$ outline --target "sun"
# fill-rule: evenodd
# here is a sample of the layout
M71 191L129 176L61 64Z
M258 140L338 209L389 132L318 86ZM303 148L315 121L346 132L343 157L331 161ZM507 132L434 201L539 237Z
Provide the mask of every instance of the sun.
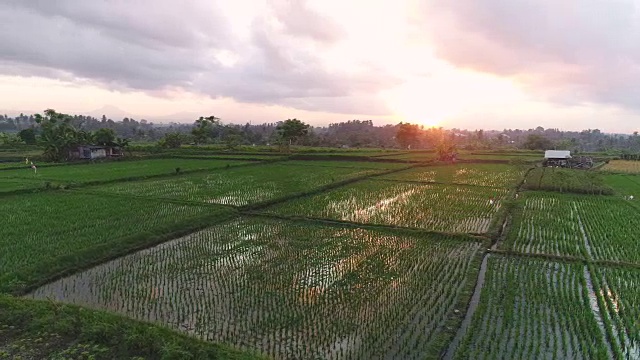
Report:
M523 96L521 89L512 81L494 76L465 70L453 69L441 70L425 76L411 78L399 86L382 94L393 114L400 121L415 123L427 126L441 126L461 115L479 110L483 108L501 106L521 100Z

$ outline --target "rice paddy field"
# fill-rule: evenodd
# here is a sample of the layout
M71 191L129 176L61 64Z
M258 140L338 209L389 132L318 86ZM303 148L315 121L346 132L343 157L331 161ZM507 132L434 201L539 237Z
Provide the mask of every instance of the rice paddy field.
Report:
M603 330L599 326L591 308L589 288L585 276L585 265L521 258L511 258L489 255L486 276L480 302L471 321L471 325L454 355L456 359L609 359L609 351Z
M483 233L489 230L493 217L500 208L502 200L507 196L509 190L474 187L451 186L432 184L420 184L367 180L307 198L301 198L277 205L267 210L273 214L331 219L368 224L377 224L417 228L445 232L472 233Z
M628 174L608 174L603 176L605 183L614 190L615 194L623 198L627 198L632 195L635 198L640 198L640 175Z
M351 167L332 168L328 166L311 166L276 164L271 164L254 167L245 167L234 169L227 169L199 174L191 174L166 178L136 182L119 183L88 188L92 192L155 198L184 200L202 203L241 206L259 203L294 194L310 191L336 182L374 174L380 170Z
M529 172L525 181L524 188L530 190L535 190L554 191L568 193L593 194L598 195L609 195L613 194L613 190L605 182L601 173L594 171L587 171L575 169L571 169L547 167L538 167Z
M600 168L601 171L612 172L617 173L621 173L640 174L640 161L626 160L610 160L607 164Z
M67 183L83 183L111 181L121 179L127 179L177 173L175 168L179 168L181 172L199 170L216 169L251 164L249 161L192 159L149 159L136 161L119 161L48 167L39 167L36 172L30 168L0 171L0 179L20 179L46 181L55 181Z
M494 187L515 188L518 182L522 181L526 168L503 164L452 164L454 165L417 167L383 176L379 179L397 180L400 181L414 181L432 183L457 184Z
M319 167L342 168L353 168L376 169L402 169L409 168L411 164L394 162L372 161L335 161L313 160L302 161L300 160L291 160L282 164L290 166L310 166Z
M462 163L446 165L370 161L365 157L333 162L320 153L317 160L291 160L287 155L276 162L250 161L246 154L225 154L226 159L192 158L176 149L174 158L39 167L37 176L30 169L0 170L0 357L51 358L68 356L69 351L94 349L115 358L124 343L136 349L157 346L150 358L178 358L183 345L230 350L209 357L243 359L640 359L640 292L640 181L634 174L533 168L505 163ZM37 339L63 339L73 350L45 354ZM75 329L72 336L41 333L47 329ZM126 332L116 336L110 329L119 328L120 317L127 318ZM253 159L273 159L258 152ZM363 149L375 156L386 153ZM62 313L76 320L61 320ZM507 156L483 153L476 156ZM359 155L357 151L337 155Z
M12 192L16 191L33 189L42 188L46 186L45 182L36 180L28 179L6 179L0 178L0 193L7 192Z
M630 269L607 267L600 267L594 281L597 285L597 294L603 309L613 342L613 347L618 357L628 359L637 358L640 354L640 269Z
M0 289L16 288L29 283L33 279L55 274L62 262L73 263L75 257L90 256L92 252L107 250L112 246L141 243L153 235L160 236L165 232L170 232L179 227L189 227L198 219L214 217L229 210L208 206L200 206L170 203L153 200L143 200L131 201L125 198L100 196L69 192L45 192L34 194L6 197L1 198L0 209L4 221L0 229L0 278Z
M520 208L516 213L506 241L501 245L504 249L531 254L545 254L576 257L592 260L615 261L640 264L640 242L637 241L640 227L640 217L636 208L631 201L614 197L574 195L538 192L528 192L523 195Z
M480 243L471 239L448 237L419 238L414 236L351 228L301 225L272 220L240 218L105 264L78 275L58 281L40 289L31 295L36 298L52 298L77 304L117 311L142 320L163 322L173 328L207 340L227 343L249 350L255 349L274 358L355 358L362 359L375 358L382 354L389 358L417 359L424 358L455 304Z
M429 161L434 160L437 156L435 152L409 152L402 154L385 155L382 157L377 157L383 159L391 159L411 161L419 162L420 161Z

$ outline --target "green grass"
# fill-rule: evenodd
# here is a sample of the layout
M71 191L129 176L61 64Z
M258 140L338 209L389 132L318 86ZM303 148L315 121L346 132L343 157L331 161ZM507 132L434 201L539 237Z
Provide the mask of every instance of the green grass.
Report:
M386 179L404 181L416 181L430 183L459 184L464 184L480 186L497 187L514 188L522 179L525 172L524 168L503 164L456 164L449 165L418 167L386 175L380 177L380 179Z
M147 250L121 258L69 278L59 280L36 291L33 297L53 299L122 313L137 319L157 322L200 338L259 351L274 358L304 359L323 358L351 358L360 359L385 358L407 359L437 356L440 349L432 352L431 346L456 306L468 275L475 276L471 266L482 243L470 237L417 234L413 232L371 230L337 226L325 226L258 218L238 218Z
M85 309L76 306L60 304L47 301L38 301L18 299L0 295L0 359L93 359L97 360L126 359L211 359L247 360L260 358L224 346L208 343L182 335L165 328L140 322L104 312Z
M603 176L605 183L613 189L616 195L623 197L632 196L640 201L640 175L622 174L607 174Z
M264 202L309 191L340 181L373 174L379 171L373 169L355 168L349 167L341 168L287 165L279 164L272 164L223 170L204 174L192 174L161 179L107 185L89 188L88 190L97 192L170 199L178 199L204 203L210 203L240 206Z
M331 219L361 223L410 227L443 232L462 232L483 233L489 231L494 217L508 191L504 189L446 185L406 183L373 180L367 180L309 197L296 199L268 208L267 212L289 216L300 216ZM489 203L491 198L495 200L494 204Z
M233 160L176 159L150 159L148 160L103 162L92 164L84 164L38 168L37 174L31 169L24 169L0 171L0 178L24 179L46 181L54 181L66 183L85 183L109 181L121 179L135 178L175 173L178 167L182 172L187 171L206 169L216 169L252 163Z
M467 331L454 355L454 359L538 359L547 358L570 359L607 359L607 345L590 307L588 290L582 264L557 263L529 258L513 258L490 255L484 284L479 303Z
M26 190L33 189L33 190L45 188L46 186L46 182L32 179L10 179L0 178L0 193L7 192L12 192L22 190Z
M603 194L608 195L613 194L613 189L606 185L601 173L593 171L546 167L540 167L532 170L527 176L524 188L530 190L538 190L564 192L587 194Z
M29 167L29 165L26 165L24 161L12 161L8 162L0 162L0 170L8 169L9 168L22 167L26 169L30 168Z
M149 200L135 200L118 197L110 197L64 192L48 192L27 195L4 197L0 203L0 212L4 218L0 231L0 292L19 292L32 286L40 284L55 276L145 245L153 244L181 233L186 229L195 229L209 223L218 216L228 215L230 210L209 206L199 206L178 204Z

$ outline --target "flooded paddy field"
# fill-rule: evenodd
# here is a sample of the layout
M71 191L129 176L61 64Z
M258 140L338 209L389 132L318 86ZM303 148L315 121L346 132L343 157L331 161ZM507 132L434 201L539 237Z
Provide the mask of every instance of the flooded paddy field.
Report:
M403 181L414 181L432 183L459 184L492 187L496 187L513 188L523 177L525 172L525 168L504 164L455 164L453 165L446 165L418 167L403 171L387 175L381 176L380 179L385 179Z
M613 346L617 356L626 359L640 359L640 269L634 269L607 267L599 267L595 277L596 291L605 314L610 331L610 336L613 340Z
M583 265L577 264L553 262L537 259L503 257L498 255L489 255L488 268L479 304L469 326L454 354L454 359L496 359L501 358L526 359L606 359L610 355L605 336L598 323L590 304L589 293Z
M502 201L508 194L508 190L477 187L470 187L450 185L406 183L372 180L367 180L307 198L297 199L271 207L266 211L277 214L331 219L361 223L399 226L446 232L471 233L483 233L488 231L496 213L500 209Z
M522 195L520 203L513 217L514 220L507 238L501 248L524 253L569 256L602 261L617 261L640 264L640 244L637 240L640 235L640 217L632 202L617 197L561 194L548 192L527 192Z
M321 358L344 359L386 358L420 359L433 352L434 340L451 314L469 275L474 279L478 271L470 266L481 246L480 242L465 236L418 235L352 228L303 225L278 220L239 218L141 252L129 255L42 287L28 296L38 299L49 299L118 312L134 318L159 323L203 339L225 343L278 358Z

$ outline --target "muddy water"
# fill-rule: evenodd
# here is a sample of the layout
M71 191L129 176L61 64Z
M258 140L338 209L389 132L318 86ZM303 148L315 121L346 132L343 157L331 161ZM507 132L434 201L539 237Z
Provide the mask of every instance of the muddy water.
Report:
M480 300L481 291L484 285L488 259L491 254L485 254L482 261L476 285L472 296L469 305L467 312L457 333L453 340L450 344L444 357L445 360L451 360L457 349L458 345L466 333Z

